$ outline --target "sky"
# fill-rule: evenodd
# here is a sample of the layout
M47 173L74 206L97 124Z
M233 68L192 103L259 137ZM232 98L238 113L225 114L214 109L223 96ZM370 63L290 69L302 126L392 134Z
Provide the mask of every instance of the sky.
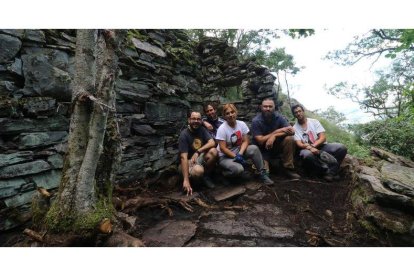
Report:
M287 54L293 55L296 66L300 67L304 67L296 76L288 76L289 89L291 96L300 102L309 110L326 110L329 106L333 106L336 111L344 113L347 119L346 123L363 123L373 119L371 115L363 112L357 103L355 103L348 99L340 99L327 93L327 89L342 81L358 84L360 86L372 85L375 79L374 75L374 71L384 65L384 61L373 64L368 60L362 60L358 63L352 66L344 66L336 65L334 62L324 58L328 52L345 48L349 43L353 41L355 36L367 33L369 29L362 30L350 29L315 29L315 35L305 38L295 39L285 36L272 42L272 48L284 48ZM282 89L286 92L286 86L283 78L281 78Z

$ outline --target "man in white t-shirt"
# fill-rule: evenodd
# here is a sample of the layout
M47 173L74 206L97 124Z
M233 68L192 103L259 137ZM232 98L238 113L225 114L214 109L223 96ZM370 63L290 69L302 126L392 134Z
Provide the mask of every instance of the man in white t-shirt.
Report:
M339 166L347 153L347 148L343 145L339 143L327 143L326 140L325 130L318 120L306 117L304 111L304 107L300 104L292 106L291 110L297 121L294 126L295 132L294 140L296 141L296 145L300 148L300 157L303 159L305 167L317 173L323 173L326 180L331 181L335 178L338 178L337 174L339 169ZM336 158L337 163L331 162L326 171L321 166L321 162L318 158L323 150Z

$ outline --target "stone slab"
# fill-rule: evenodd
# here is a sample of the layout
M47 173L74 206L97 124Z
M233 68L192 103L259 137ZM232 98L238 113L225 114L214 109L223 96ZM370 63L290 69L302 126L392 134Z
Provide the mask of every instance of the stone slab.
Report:
M197 226L194 222L190 221L179 221L167 220L159 223L152 228L146 230L143 234L142 239L146 246L154 246L181 247L194 236L196 232Z
M215 201L221 201L229 199L242 194L246 192L246 188L243 186L237 186L233 187L229 187L221 188L216 190L211 193Z

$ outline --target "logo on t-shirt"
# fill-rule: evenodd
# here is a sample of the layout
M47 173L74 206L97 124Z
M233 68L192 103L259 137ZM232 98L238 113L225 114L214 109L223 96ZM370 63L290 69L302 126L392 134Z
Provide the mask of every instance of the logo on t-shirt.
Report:
M201 148L202 144L202 142L199 138L195 138L193 142L192 146L194 150L199 150L197 149Z
M231 135L230 140L232 147L239 146L242 144L242 135L240 130L239 130L235 132Z

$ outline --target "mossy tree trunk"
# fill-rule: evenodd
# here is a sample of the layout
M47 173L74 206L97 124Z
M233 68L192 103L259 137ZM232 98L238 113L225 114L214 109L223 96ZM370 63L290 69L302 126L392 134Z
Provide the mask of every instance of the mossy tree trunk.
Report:
M121 30L114 31L106 30L102 31L94 30L78 30L76 43L74 87L72 98L72 111L68 143L68 149L65 159L58 194L46 216L45 225L49 230L63 232L83 232L92 230L101 221L105 218L111 218L113 213L112 199L111 197L113 180L120 156L120 139L114 114L115 108L115 98L114 85L118 69L118 58L116 52L126 33Z

